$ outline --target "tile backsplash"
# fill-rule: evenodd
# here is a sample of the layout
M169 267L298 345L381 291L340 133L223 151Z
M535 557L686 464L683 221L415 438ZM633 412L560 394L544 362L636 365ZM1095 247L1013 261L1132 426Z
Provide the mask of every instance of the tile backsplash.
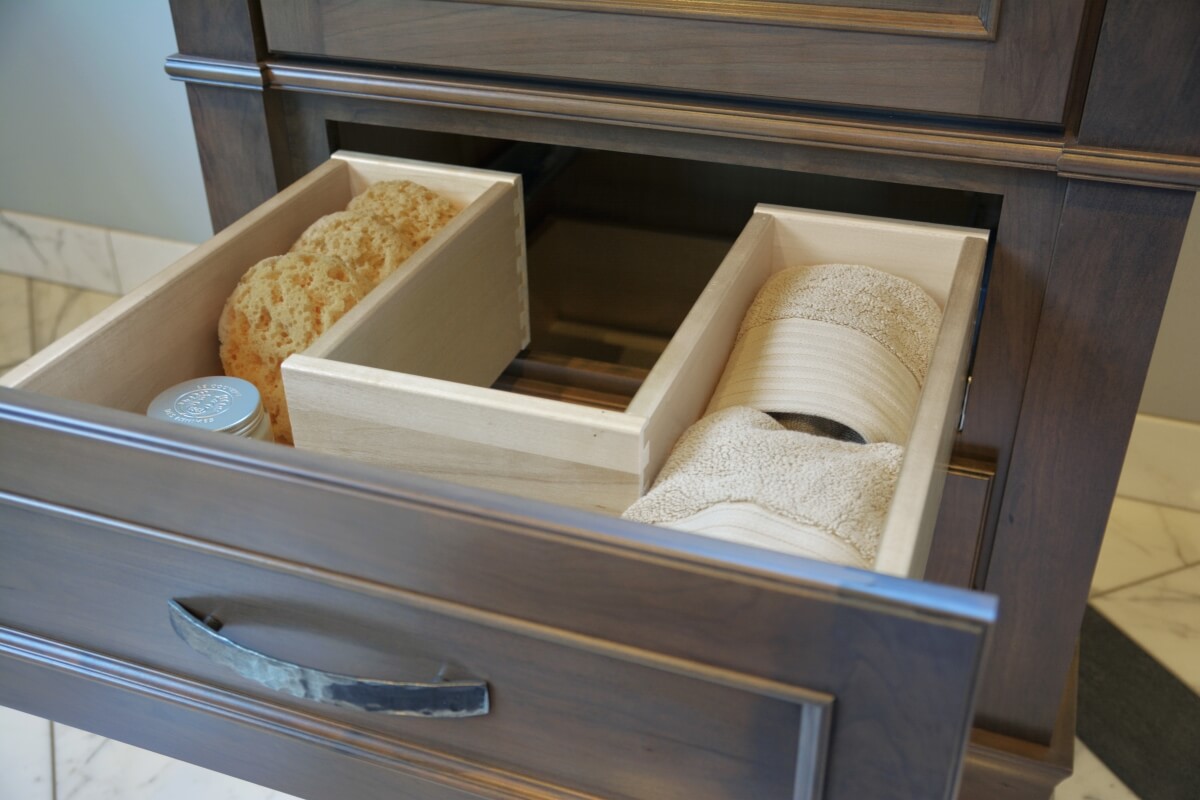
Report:
M120 289L107 229L0 210L0 269L9 273L100 291L118 293Z
M52 762L51 725L49 721L0 706L0 798L7 800L55 800Z
M110 294L123 294L190 251L195 244L163 239L0 209L0 272Z

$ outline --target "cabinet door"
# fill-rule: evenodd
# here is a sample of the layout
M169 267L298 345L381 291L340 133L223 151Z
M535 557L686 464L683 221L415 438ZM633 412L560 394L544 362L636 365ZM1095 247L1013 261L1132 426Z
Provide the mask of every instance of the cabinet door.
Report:
M787 0L494 0L487 2L408 0L263 0L262 7L268 45L272 52L457 69L521 76L819 104L1058 123L1063 119L1085 7L1084 0L825 0L804 3Z
M357 796L631 798L951 798L957 784L995 602L981 595L819 563L242 440L214 443L211 435L187 430L167 438L161 427L131 415L13 390L0 392L0 702L304 796L340 797L351 784ZM397 717L280 692L192 650L171 628L169 602L222 622L221 634L238 647L323 672L389 681L444 677L485 682L492 697L487 715L448 719Z

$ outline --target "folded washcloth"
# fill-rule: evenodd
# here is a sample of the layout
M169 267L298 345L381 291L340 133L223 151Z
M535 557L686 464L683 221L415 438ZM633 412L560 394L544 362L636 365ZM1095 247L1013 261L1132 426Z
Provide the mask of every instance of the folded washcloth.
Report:
M764 285L743 320L735 346L709 406L708 414L731 406L747 406L767 412L826 418L849 428L868 442L906 442L941 321L941 308L919 286L905 279L865 266L828 264L790 268L773 275Z
M702 418L681 436L651 490L624 512L626 518L861 568L872 567L904 450L896 444L856 444L789 430L766 414L746 407L731 407Z

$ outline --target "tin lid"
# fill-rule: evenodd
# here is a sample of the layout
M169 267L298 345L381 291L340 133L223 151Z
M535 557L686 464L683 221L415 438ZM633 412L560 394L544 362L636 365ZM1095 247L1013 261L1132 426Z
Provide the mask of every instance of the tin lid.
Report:
M243 435L253 430L263 414L259 392L252 383L235 377L216 376L194 379L178 384L160 393L150 404L146 412L149 417L186 425L199 429Z

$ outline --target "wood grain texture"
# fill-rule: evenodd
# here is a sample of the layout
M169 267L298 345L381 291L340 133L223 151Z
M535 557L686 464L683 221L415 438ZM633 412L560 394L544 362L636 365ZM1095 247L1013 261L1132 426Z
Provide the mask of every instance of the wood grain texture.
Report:
M988 464L955 460L950 465L924 576L924 580L947 585L970 588L974 585L979 554L995 470Z
M306 433L297 441L302 448L409 471L447 481L617 515L638 498L642 475L642 420L612 411L364 367L298 355L289 359L286 369L289 402L303 415Z
M261 12L257 0L169 0L179 52L236 62L255 62L266 54L266 44L262 26Z
M1062 123L1066 116L1068 100L1071 96L1077 51L1085 45L1079 40L1085 31L1087 0L1019 3L1006 0L1000 9L999 30L995 43L991 43L978 93L976 114L980 116Z
M488 770L429 751L366 737L354 730L196 684L131 663L108 658L8 629L0 629L0 704L43 716L263 785L315 800L342 800L349 785L361 798L412 796L427 800L464 800L468 798L519 800L599 800L498 770ZM979 734L984 738L971 744L958 797L962 800L1048 800L1053 786L1066 775L1061 764L1055 768L1023 742ZM254 759L229 758L229 752L255 754ZM109 709L103 716L92 713L95 708Z
M279 180L276 164L286 158L287 149L278 126L278 98L269 93L201 84L188 84L187 92L214 231L219 231L270 198L286 184Z
M349 786L361 799L416 797L422 800L599 800L593 796L557 791L555 787L472 765L426 750L364 736L351 729L156 672L134 663L112 659L0 626L0 703L130 744L310 800L343 800Z
M1014 438L1042 310L1066 186L1052 176L1032 173L1015 173L996 183L1004 198L996 225L995 242L972 368L972 388L966 404L964 426L955 447L957 455L994 464L996 486L1003 486L1009 470ZM999 493L991 493L979 549L978 574L985 574L999 515ZM1071 649L1071 642L1040 642L1040 646ZM1044 608L1046 615L1057 613L1051 607Z
M984 589L1005 597L1004 613L980 703L981 726L1037 742L1048 740L1072 652L1064 645L1076 639L1092 573L1193 196L1185 193L1072 181L1066 199L1030 371ZM1016 587L1042 587L1037 591L1021 591ZM1055 609L1054 615L1041 612L1047 605Z
M84 519L66 510L17 502L7 505L1 539L6 557L0 583L21 592L21 605L7 609L4 624L146 667L355 730L367 738L433 752L490 770L600 796L713 800L745 796L787 798L794 781L803 706L810 700L829 705L821 695L731 674L706 675L703 665L672 661L656 663L654 653L627 652L598 641L581 643L567 633L542 629L480 610L441 604L365 584L354 586L339 576L259 557L250 565L242 552L190 543L103 519ZM202 616L212 613L222 621L221 635L274 658L339 673L388 680L486 679L493 701L487 716L456 720L430 720L359 711L305 701L266 688L196 653L173 633L165 608L171 598Z
M971 695L994 605L985 597L779 556L674 532L437 484L249 441L221 442L185 429L165 440L152 421L3 390L4 399L19 399L29 410L6 404L0 412L0 490L34 499L40 515L45 503L125 519L118 528L144 527L138 547L163 536L152 531L189 531L188 536L166 535L173 545L231 555L257 566L295 564L307 578L375 595L397 591L429 610L477 609L498 625L502 617L539 638L566 636L576 648L665 664L695 662L706 675L731 673L837 697L825 776L827 799L951 797L969 724ZM31 521L19 511L0 516L6 535L20 537ZM91 418L81 426L68 419Z
M1053 800L1056 786L1069 777L1073 767L1076 726L1078 659L1071 667L1059 706L1052 736L1049 744L1038 744L977 729L973 731L967 754L967 763L959 793L959 800Z
M1084 0L1047 4L1025 0L1007 0L1001 7L997 42L939 39L766 25L609 14L455 2L387 2L368 0L347 4L310 0L304 4L266 0L262 9L273 52L309 54L634 86L648 86L679 91L777 98L798 101L1049 122L1062 121Z
M791 0L670 0L598 0L484 0L490 5L508 5L604 13L641 14L671 18L695 18L747 23L752 22L826 29L970 39L995 39L999 0L816 0L812 2L795 2Z
M1200 156L1200 53L1200 6L1189 0L1108 0L1078 138L1081 145L1187 156Z

